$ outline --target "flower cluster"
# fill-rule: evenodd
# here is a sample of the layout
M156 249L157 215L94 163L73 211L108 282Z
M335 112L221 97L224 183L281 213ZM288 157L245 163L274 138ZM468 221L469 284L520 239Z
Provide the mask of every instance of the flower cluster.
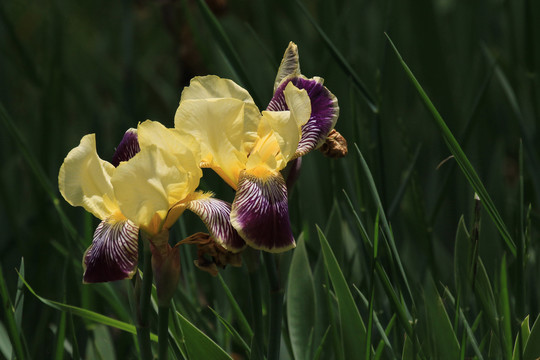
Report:
M270 252L282 252L295 247L288 212L287 186L281 171L291 162L324 145L338 118L339 109L336 97L325 87L321 78L307 78L301 74L297 46L291 42L284 55L274 85L274 94L265 111L260 111L247 91L232 81L214 76L195 77L182 93L173 128L148 120L127 131L109 163L98 156L94 134L84 136L78 146L69 152L59 172L59 187L62 195L72 206L82 206L102 221L95 230L92 243L84 255L84 282L92 283L132 278L137 266L139 232L150 240L153 257L153 267L157 273L179 273L179 252L168 244L168 230L186 209L196 213L206 225L209 235L197 234L180 243L199 243L199 250L211 255L215 262L210 264L200 255L199 266L216 274L215 265L239 264L238 254L247 246ZM212 193L197 191L202 174L201 168L211 168L236 191L233 204L214 198Z

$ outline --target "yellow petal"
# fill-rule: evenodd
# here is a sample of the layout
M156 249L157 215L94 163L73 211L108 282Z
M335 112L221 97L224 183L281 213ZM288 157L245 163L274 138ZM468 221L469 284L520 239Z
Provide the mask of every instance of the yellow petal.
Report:
M184 169L184 171L190 174L194 174L197 179L202 175L199 165L201 161L200 148L197 140L191 134L182 134L175 129L171 129L167 128L159 122L147 120L139 125L137 130L140 147L142 148L154 145L164 151L174 155L178 160L178 166Z
M311 102L310 98L305 89L301 90L295 86L294 86L292 82L289 82L284 91L284 96L289 109L292 113L292 117L295 121L299 129L305 124L307 123L310 118L312 109L311 108Z
M116 170L111 180L120 209L125 216L151 234L155 234L159 230L170 208L178 202L184 199L195 190L203 173L199 168L197 173L190 173L180 166L182 160L178 153L167 151L155 145L141 147L140 152L128 162L121 163Z
M83 137L78 147L71 150L66 157L60 169L58 179L60 192L67 202L74 206L81 206L98 218L103 220L118 210L114 196L113 188L111 184L111 176L115 169L113 165L99 158L96 149L95 134L91 134Z
M213 98L211 99L199 99L183 100L180 105L175 116L175 127L182 134L189 134L199 141L201 152L201 159L205 167L211 167L230 184L234 185L237 183L240 171L244 169L248 153L245 147L252 147L248 143L252 144L256 134L251 129L259 122L260 114L250 115L246 113L246 103L238 99L228 98Z

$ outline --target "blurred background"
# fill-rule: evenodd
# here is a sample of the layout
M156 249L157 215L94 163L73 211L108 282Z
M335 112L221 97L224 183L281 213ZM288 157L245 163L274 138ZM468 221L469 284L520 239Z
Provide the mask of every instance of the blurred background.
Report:
M253 1L213 0L205 2L231 42L218 33L199 2L190 0L84 2L61 0L34 1L12 0L0 2L0 94L2 125L0 129L0 263L12 300L19 280L16 271L24 257L26 279L41 296L128 320L126 284L82 285L81 259L98 221L81 208L71 208L57 190L57 174L64 158L86 133L96 133L100 157L109 161L125 130L148 118L171 127L182 90L193 76L214 74L237 81L251 92L260 109L264 109L271 98L275 74L289 41L298 44L303 75L321 77L339 100L341 113L336 128L349 142L349 156L333 161L316 152L304 158L301 176L289 196L294 235L303 232L311 263L318 259L319 247L315 224L323 229L350 284L365 284L369 266L347 198L371 232L377 211L359 163L359 149L369 165L413 288L423 283L426 271L435 275L439 282L451 282L454 240L459 219L463 215L469 228L473 220L474 192L454 162L435 123L404 72L387 39L388 34L462 146L493 199L512 236L518 236L523 226L519 213L525 212L530 250L528 285L535 285L540 174L538 128L540 99L538 94L539 34L540 3L529 0L417 0ZM192 303L195 315L189 318L202 329L216 325L206 306L222 307L218 280L193 268L195 249L181 249L184 269L178 296L181 302ZM23 328L31 355L37 359L52 356L61 314L27 293L24 302ZM118 358L134 358L131 336L74 317L69 327L76 333L81 353L87 354L94 338L106 337ZM505 246L487 214L482 217L479 248L489 274L498 269ZM222 198L231 200L234 193L211 172L206 172L201 188L214 191ZM205 228L196 217L186 213L175 230L177 239ZM243 269L226 269L223 274L235 294L240 294ZM539 294L537 286L529 286L525 313L537 314ZM520 140L523 151L524 200L519 200ZM283 254L280 259L284 269L292 254Z

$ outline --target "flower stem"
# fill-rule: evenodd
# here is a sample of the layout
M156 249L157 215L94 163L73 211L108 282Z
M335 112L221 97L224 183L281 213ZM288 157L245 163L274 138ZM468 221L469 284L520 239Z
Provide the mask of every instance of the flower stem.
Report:
M158 350L159 348L158 357L159 360L167 360L168 354L168 335L169 305L160 305L159 308L158 331Z
M260 272L258 271L259 267L260 254L258 250L254 250L248 249L245 254L245 258L248 271L249 282L251 295L250 297L252 314L251 319L251 323L253 330L253 335L251 347L251 360L259 359L263 359L263 349L264 345L263 336L264 334L262 320L262 304L260 288Z
M150 313L150 304L152 284L152 274L151 253L149 247L149 241L143 234L142 238L143 244L143 250L141 255L143 262L143 274L142 287L140 292L139 305L138 328L137 326L140 351L140 357L144 360L148 360L153 359L151 350L149 317Z
M284 291L281 285L274 255L266 252L264 254L264 260L266 265L270 286L270 300L269 323L269 330L268 349L267 360L275 360L279 359L282 324L282 315Z

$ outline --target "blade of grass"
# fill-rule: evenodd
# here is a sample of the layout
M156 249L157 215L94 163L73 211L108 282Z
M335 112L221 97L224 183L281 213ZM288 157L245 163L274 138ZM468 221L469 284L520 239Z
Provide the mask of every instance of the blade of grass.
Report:
M14 310L9 295L2 268L0 263L0 296L2 303L2 307L5 319L8 333L11 340L12 347L17 359L25 359L26 357L24 352L22 340L21 340L15 317Z
M223 28L204 0L197 0L198 5L208 26L213 34L219 47L225 56L226 59L239 77L242 84L248 91L259 108L262 104L259 100L255 92L255 88L252 86L251 82L242 65L240 58L233 46L231 41Z
M356 357L360 354L364 354L364 350L366 345L366 329L345 278L325 236L319 227L316 226L326 267L336 294L338 305L341 328L342 342L346 359L351 359Z
M185 339L185 343L190 359L202 359L225 360L232 360L232 358L220 347L211 339L196 327L178 312L175 313L179 320Z
M242 337L234 327L229 322L213 309L210 306L209 308L219 321L226 329L232 336L232 337L236 342L236 343L242 347L245 352L247 357L249 358L250 352L251 351L248 344L246 343Z
M301 360L308 359L311 349L306 346L315 326L315 295L314 282L303 235L300 235L297 241L297 246L294 250L289 272L286 302L287 321L294 358Z
M412 173L418 159L421 147L420 143L416 149L411 162L407 168L404 176L397 191L395 196L390 205L388 212L388 218L392 218L404 195L408 185L411 178Z
M507 78L495 59L493 55L487 47L483 46L484 52L488 59L495 64L495 75L501 86L505 94L514 115L517 120L523 143L526 157L529 163L529 171L537 190L535 193L537 202L540 202L540 162L538 158L534 140L531 135L533 133L525 126L525 118L520 108L515 92Z
M399 253L395 244L394 238L385 214L381 200L378 194L376 186L370 170L357 144L355 144L356 151L360 159L360 163L368 180L368 185L378 210L382 224L382 227L386 235L387 242L390 247L404 284L406 288L409 298L414 306L414 298L411 291L406 274L401 261Z
M33 295L40 301L46 305L58 310L76 315L86 319L112 327L132 334L136 334L136 326L109 317L95 312L70 305L65 304L44 298L38 295L22 276L21 278L26 287L30 292ZM150 333L150 339L155 342L158 340L157 335Z
M65 214L60 205L60 201L56 195L56 191L51 184L43 169L29 149L25 140L1 102L0 103L0 119L2 124L11 137L15 140L16 145L18 149L23 155L27 163L30 167L36 178L46 192L53 204L58 214L63 225L73 240L77 243L81 242L75 229L68 218Z
M234 297L231 291L225 282L222 276L218 272L218 279L225 292L233 311L235 314L240 325L240 327L243 331L248 337L249 338L253 337L253 332L245 316L238 303Z
M62 360L64 357L64 346L66 330L66 312L61 312L60 317L59 324L56 331L56 341L55 354L54 359L57 360Z
M368 91L365 85L349 63L318 24L300 0L296 0L296 3L309 21L314 27L322 38L324 42L342 69L352 80L355 86L357 87L369 108L373 113L377 114L379 111L372 96Z
M496 207L479 177L459 144L434 105L406 63L388 35L386 34L388 40L404 70L419 94L421 98L432 115L448 147L471 186L478 195L487 211L505 242L510 252L516 257L516 246L511 236Z
M508 289L507 270L506 255L504 255L502 260L500 272L500 302L502 318L502 341L505 353L505 359L512 359L512 343L511 320L510 302Z

